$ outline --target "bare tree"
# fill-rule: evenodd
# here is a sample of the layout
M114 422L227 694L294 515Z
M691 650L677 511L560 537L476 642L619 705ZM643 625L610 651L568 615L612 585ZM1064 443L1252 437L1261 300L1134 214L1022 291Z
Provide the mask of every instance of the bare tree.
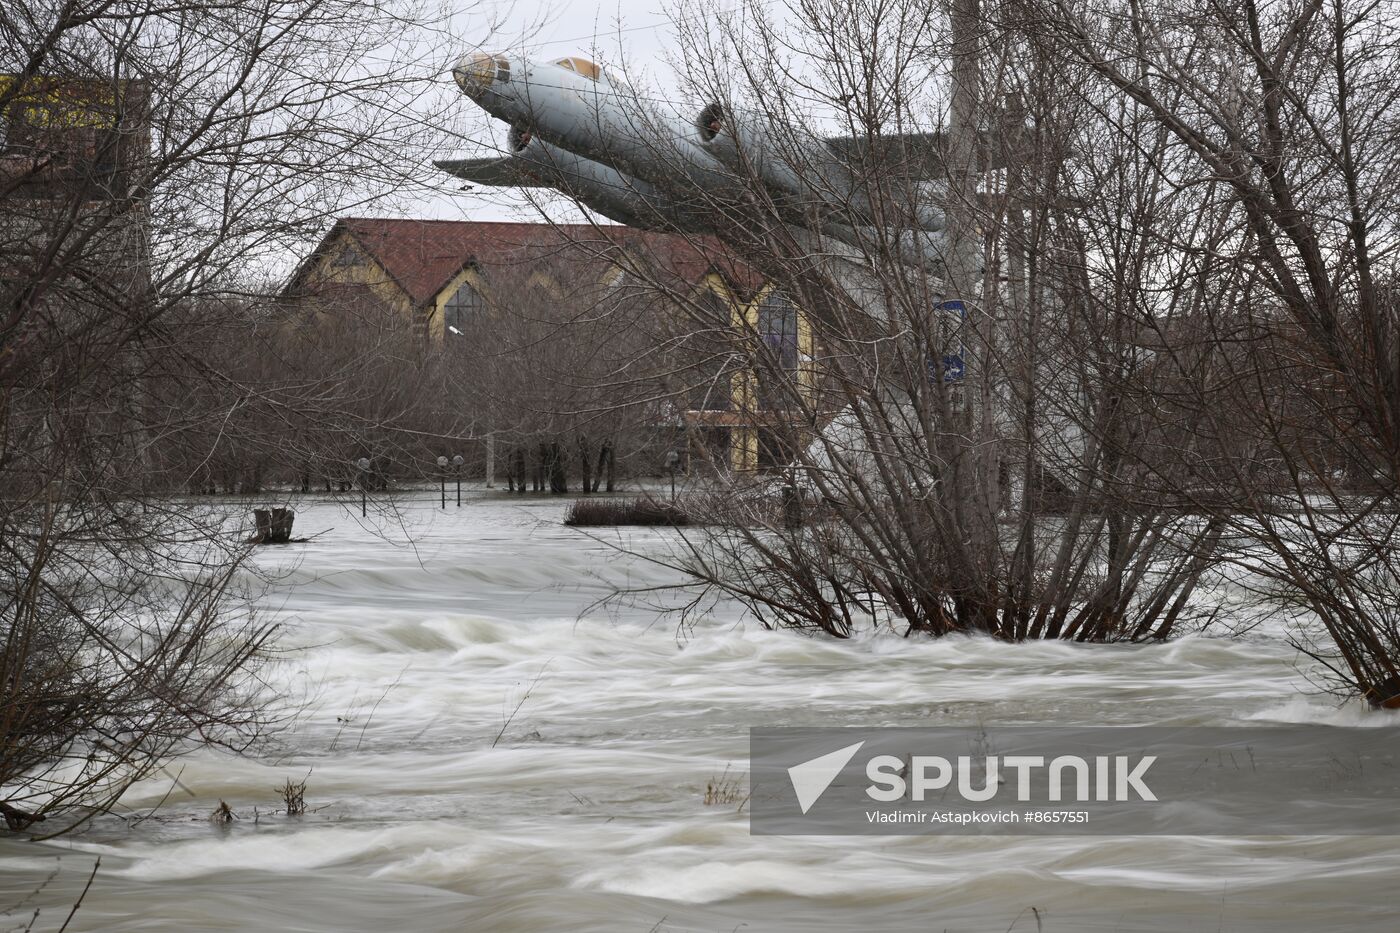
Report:
M1160 639L1213 613L1194 598L1216 556L1222 525L1151 494L1150 476L1177 468L1169 451L1179 416L1152 403L1175 373L1154 364L1141 330L1085 272L1092 251L1080 219L1066 212L1064 156L1080 111L1077 101L1053 92L1049 74L1027 46L990 38L974 7L961 8L954 24L923 4L803 4L789 7L782 25L757 6L731 16L695 11L679 25L695 84L688 88L700 139L729 169L675 193L718 225L725 247L772 286L728 332L730 354L742 362L733 378L736 418L755 435L772 481L721 487L709 502L693 502L705 525L686 534L677 562L704 592L737 596L767 622L845 635L872 617L926 633L980 632L1010 640L1047 637L1097 641ZM707 334L714 328L691 298L658 276L645 281ZM660 125L639 131L685 180L696 172ZM1125 243L1121 271L1160 260ZM978 56L979 67L947 67L949 46ZM1116 216L1148 205L1114 201Z
M1176 371L1199 467L1216 490L1228 490L1234 528L1252 543L1238 557L1298 619L1300 645L1332 670L1338 691L1359 693L1375 704L1393 703L1400 688L1397 671L1395 531L1397 458L1396 334L1393 289L1397 160L1394 9L1385 3L1358 8L1338 2L1099 6L1033 2L1008 6L1003 21L1093 108L1121 138L1129 127L1155 137L1152 184L1169 187L1198 219L1174 225L1169 218L1137 217L1132 222L1194 271L1194 281L1147 274L1132 282L1138 294L1180 287L1191 312L1164 322L1159 360ZM1162 486L1176 494L1187 491L1174 480Z
M172 475L168 441L208 429L206 456L226 440L219 430L264 400L260 386L237 383L193 352L231 305L281 262L283 250L331 209L404 181L403 162L426 115L404 110L405 98L428 89L431 70L418 59L412 9L329 0L272 0L250 4L167 3L162 0L42 0L0 12L0 111L6 130L0 155L0 652L0 804L10 828L68 829L110 806L127 786L182 750L204 743L244 749L276 718L257 672L268 656L272 628L250 615L235 580L245 552L237 520L164 494L196 482L202 457L189 450L182 475Z
M706 363L683 316L636 276L659 277L688 293L696 283L679 276L668 259L665 239L619 228L558 227L520 252L514 261L482 270L494 301L490 317L466 340L445 342L444 351L460 370L479 411L489 412L489 430L504 447L508 488L569 492L569 477L577 478L579 492L613 491L619 475L657 472L666 449L677 444L685 395L699 380Z

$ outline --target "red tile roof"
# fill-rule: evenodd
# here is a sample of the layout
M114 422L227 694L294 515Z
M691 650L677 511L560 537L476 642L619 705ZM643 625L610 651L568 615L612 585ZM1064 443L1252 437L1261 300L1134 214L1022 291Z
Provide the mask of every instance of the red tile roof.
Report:
M693 286L714 271L738 290L751 293L762 283L759 275L712 239L641 231L621 226L367 218L340 218L321 246L333 241L340 231L350 234L365 252L374 258L407 294L416 307L431 301L468 262L487 268L538 263L550 257L606 265L609 252L622 248L629 254L654 263L663 272Z

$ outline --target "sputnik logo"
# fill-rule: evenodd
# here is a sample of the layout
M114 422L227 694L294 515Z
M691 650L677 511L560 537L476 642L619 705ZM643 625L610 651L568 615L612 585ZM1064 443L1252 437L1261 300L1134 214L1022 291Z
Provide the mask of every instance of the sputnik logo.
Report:
M825 792L837 776L866 742L862 741L790 767L788 771L802 814L806 814Z

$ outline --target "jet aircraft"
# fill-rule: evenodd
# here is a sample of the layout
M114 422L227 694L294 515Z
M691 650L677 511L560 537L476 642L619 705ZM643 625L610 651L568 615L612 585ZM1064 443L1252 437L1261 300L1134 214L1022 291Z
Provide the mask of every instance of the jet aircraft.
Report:
M914 183L939 177L938 138L930 133L881 138L877 147L855 138L812 139L753 115L731 115L722 104L710 104L687 122L588 59L573 56L546 63L508 54L479 52L463 56L452 72L463 93L492 116L509 124L508 153L502 157L440 161L436 165L464 180L488 186L555 188L605 217L638 228L718 233L736 217L752 216L756 198L748 178L757 178L767 201L783 221L857 247L874 242L879 219L895 234L901 251L913 261L941 266L945 216L917 196L891 209L888 198L878 208L861 176L884 171L891 190L914 192Z

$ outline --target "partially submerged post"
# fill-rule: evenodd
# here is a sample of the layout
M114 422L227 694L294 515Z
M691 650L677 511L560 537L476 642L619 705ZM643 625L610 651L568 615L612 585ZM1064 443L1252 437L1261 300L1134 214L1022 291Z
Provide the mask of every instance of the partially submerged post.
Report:
M449 461L445 455L437 457L436 463L438 467L440 483L441 505L441 509L445 510L446 504L445 482L446 478L446 473Z
M359 482L362 496L362 519L367 515L366 490L367 475L372 462L366 457L360 457L356 463L359 473Z
M289 508L276 508L272 509L254 509L256 531L252 542L258 544L281 544L290 542L295 512Z

